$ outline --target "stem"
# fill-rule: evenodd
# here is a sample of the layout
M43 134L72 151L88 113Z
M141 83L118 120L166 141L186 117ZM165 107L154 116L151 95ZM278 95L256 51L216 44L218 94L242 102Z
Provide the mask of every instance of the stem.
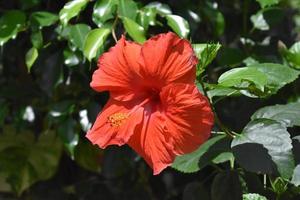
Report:
M112 35L116 43L117 43L118 40L117 39L115 31L115 28L117 24L118 20L118 16L116 16L112 26Z
M222 131L226 133L229 137L234 138L235 136L220 120L215 110L215 109L210 101L209 102L215 117L215 121L218 126L219 126ZM203 80L201 78L197 77L198 82L200 83L203 89L204 95L208 98L207 92L204 85Z

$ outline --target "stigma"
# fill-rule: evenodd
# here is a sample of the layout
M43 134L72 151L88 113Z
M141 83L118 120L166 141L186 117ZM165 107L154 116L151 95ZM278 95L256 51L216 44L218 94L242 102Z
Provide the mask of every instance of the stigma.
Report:
M121 126L128 117L128 115L124 113L115 113L113 114L109 116L108 115L107 122L111 124L109 125L112 127L117 127Z

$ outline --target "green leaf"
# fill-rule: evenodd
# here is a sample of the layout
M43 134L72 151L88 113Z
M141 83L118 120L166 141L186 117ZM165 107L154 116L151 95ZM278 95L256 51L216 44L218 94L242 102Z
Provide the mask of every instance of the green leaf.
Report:
M255 0L260 4L261 8L265 8L265 7L274 5L279 3L280 0Z
M94 7L92 17L93 22L99 27L100 27L108 20L113 18L117 7L118 1L116 0L97 0L97 1Z
M55 14L48 12L41 11L37 12L34 12L31 14L30 21L35 25L39 27L44 27L52 25L58 20L58 16Z
M87 0L73 0L64 5L64 6L62 10L60 10L59 14L59 18L63 25L66 25L72 17L78 16L82 9L84 9L84 8L89 1Z
M297 79L300 73L300 71L295 70L287 66L271 63L264 63L260 64L256 64L247 66L250 68L254 68L265 74L267 77L267 86L270 91L268 91L272 94L276 93L277 91L285 85L292 82Z
M63 53L64 55L64 64L67 66L72 67L70 66L75 66L79 64L81 59L79 54L77 53L79 52L74 52L67 48L68 49L65 49Z
M181 16L175 15L166 15L167 22L168 24L172 29L174 31L181 37L183 38L187 38L189 34L190 30L188 22L183 18Z
M267 106L256 111L251 117L252 120L256 119L261 118L271 119L281 123L286 126L289 127L296 126L300 126L300 102L296 103L291 103L284 105Z
M240 200L242 196L242 189L241 184L239 179L239 175L237 171L225 171L218 174L217 175L214 179L212 184L211 193L212 200L224 200L224 197L229 200Z
M289 50L285 50L284 52L284 56L285 58L291 66L295 68L300 69L300 42L296 42L296 43L292 45L292 46Z
M38 30L31 33L31 42L33 46L34 47L38 49L42 48L43 44L43 38L41 30Z
M34 47L33 47L26 53L25 60L28 72L30 72L31 68L38 56L38 50Z
M218 155L218 156L213 159L213 163L218 164L233 160L234 160L234 156L233 153L229 152L224 152Z
M258 194L254 193L249 193L247 194L243 194L243 200L267 200L267 198Z
M80 141L76 149L75 150L75 161L83 168L93 172L99 173L101 170L101 158L103 158L104 151L93 145L89 142L85 142L80 140Z
M156 23L156 18L157 12L155 8L148 8L146 7L141 10L140 11L138 15L138 23L146 30L148 30L149 25L154 26Z
M231 88L225 87L218 85L215 86L207 92L208 94L209 99L213 100L213 97L224 96L237 96L241 94L239 91L239 90Z
M17 35L19 31L20 31L24 28L26 17L24 12L17 10L12 10L5 13L4 14L0 19L0 46L4 45L8 40L16 38Z
M89 32L85 40L84 45L83 52L85 57L90 61L96 56L98 50L102 45L103 47L104 42L111 31L111 29L104 27L96 29L95 29Z
M294 170L293 175L291 182L293 184L298 187L299 185L300 187L300 163L299 166L298 164Z
M79 140L79 136L77 131L76 130L76 121L71 118L69 118L65 120L60 122L60 124L58 128L58 134L67 150L70 154L72 159L74 159L74 153L75 149L78 144Z
M56 172L61 154L61 144L52 131L48 131L40 135L36 142L32 132L24 131L17 133L14 128L6 126L4 129L4 133L0 134L0 157L1 161L0 168L0 173L6 174L6 182L9 183L13 191L20 195L25 190L38 181L50 179L54 174Z
M277 24L283 20L284 16L282 9L276 8L269 8L258 11L256 14L255 14L250 17L250 19L256 29L264 31L271 29L269 28Z
M216 56L218 51L221 47L222 46L218 43L214 44L192 44L194 51L199 61L198 65L199 65L201 71L203 72L206 66L208 66L213 60Z
M239 87L243 82L244 81L250 81L256 84L259 89L263 91L264 87L267 83L267 78L265 74L254 68L244 67L242 68L235 68L228 71L227 71L220 76L218 80L219 85L220 85L224 87L233 87L231 86Z
M218 142L225 138L227 136L222 135L218 135L218 136L212 138L207 141L198 148L198 149L191 153L180 156L177 156L173 164L172 163L172 168L185 173L191 173L196 172L200 170L198 163L199 163L199 159L211 148Z
M253 24L254 28L258 29L259 30L266 31L264 30L269 30L270 26L269 25L265 19L263 15L263 12L260 12L256 13L257 14L251 16L250 19Z
M147 8L154 8L157 12L159 14L163 16L167 15L172 14L172 12L170 8L167 4L163 4L159 2L152 2L148 4L144 7Z
M69 39L72 44L77 48L82 51L83 49L85 40L87 35L91 29L88 25L84 24L75 24L77 25L70 26Z
M128 18L134 21L136 20L137 13L138 9L137 4L132 0L119 0L118 12L119 16Z
M242 134L234 138L232 142L232 146L235 157L239 164L247 170L258 172L269 173L276 173L276 170L273 170L271 165L268 170L262 169L261 170L259 165L265 160L258 161L262 153L253 147L248 145L255 144L259 144L263 146L267 151L267 153L275 164L278 171L281 176L286 179L289 179L292 175L294 167L294 162L292 152L292 141L288 132L285 127L281 124L273 120L265 119L257 119L252 121L243 129ZM244 144L245 145L251 148L243 148ZM253 155L248 155L251 153ZM256 160L251 160L254 158ZM255 158L253 157L255 154Z
M141 43L145 42L146 41L145 32L144 28L138 24L134 21L128 18L124 17L122 18L125 29L128 33L136 42Z

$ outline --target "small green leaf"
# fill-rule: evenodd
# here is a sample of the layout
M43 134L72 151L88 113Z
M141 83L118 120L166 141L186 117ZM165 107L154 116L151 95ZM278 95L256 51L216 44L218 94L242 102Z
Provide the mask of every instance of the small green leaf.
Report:
M220 154L212 160L213 163L218 164L233 160L234 160L234 156L233 153L229 152L224 152Z
M260 4L261 8L265 8L265 7L274 5L279 3L280 0L255 0Z
M298 164L294 170L293 175L291 182L293 184L298 187L299 185L300 187L300 163L299 166Z
M192 44L194 51L199 61L198 65L199 65L201 71L203 72L206 66L208 66L213 60L216 56L218 51L221 47L222 46L218 43L216 44Z
M295 68L300 69L300 42L295 42L297 43L293 44L291 48L287 50L284 50L283 55L287 61L291 66Z
M63 53L64 55L64 64L70 67L73 66L75 66L79 64L80 62L80 54L79 56L77 52L74 52L67 48L68 49L65 49Z
M137 13L138 9L137 4L132 0L119 0L118 11L119 16L128 18L134 21L136 20Z
M64 6L62 10L60 10L59 14L59 18L63 25L66 25L70 19L76 16L78 16L81 11L86 5L88 2L88 0L73 0L64 5Z
M90 61L96 56L98 50L104 43L104 42L111 31L111 29L103 27L104 28L93 29L95 30L90 31L86 37L84 44L83 52L85 57Z
M267 200L267 198L258 194L254 193L249 193L247 194L243 194L243 200Z
M286 179L289 179L292 175L294 167L294 163L292 151L292 141L288 132L285 127L281 124L273 120L265 119L257 119L252 121L243 129L242 134L234 138L232 142L232 146L235 157L239 164L247 170L258 172L269 173L273 174L277 172L272 169L273 168L272 163L269 169L265 170L260 168L260 166L264 160L258 161L262 153L254 148L255 144L260 144L265 148L267 153L275 164L276 164L276 168L281 176ZM250 147L246 149L241 149L245 145ZM256 159L256 161L252 160L254 154ZM252 142L253 147L249 146ZM249 155L251 152L252 156Z
M30 72L31 68L38 56L38 50L34 47L32 47L26 54L25 59L28 72Z
M296 103L291 103L284 105L267 106L256 111L251 117L252 120L256 119L261 118L271 119L281 123L286 126L289 127L296 126L300 126L300 102Z
M191 153L180 156L177 156L173 164L172 163L172 168L185 173L191 173L196 172L200 170L198 163L199 163L199 159L211 148L217 143L226 137L227 136L222 135L218 135L218 136L212 138L207 141L198 148L198 149Z
M256 14L255 14L250 17L250 19L256 29L264 31L271 29L269 28L277 24L283 20L284 16L282 9L276 8L269 8L258 11Z
M42 48L43 44L43 36L41 30L38 30L31 33L31 42L33 46L34 47L38 49Z
M147 8L154 8L157 12L159 14L163 16L172 14L172 12L170 8L167 4L163 4L159 2L152 2L148 4L144 7Z
M24 28L26 17L24 12L17 10L12 10L5 13L4 14L0 19L0 46L4 45L8 40L16 38L17 35L19 31L20 31Z
M128 18L124 17L122 18L124 26L129 35L137 42L140 43L142 43L146 41L145 32L144 28L138 24L134 21Z
M70 26L69 39L72 44L77 48L82 51L83 49L84 43L87 35L91 29L88 25L84 24L78 24Z
M58 16L55 14L48 12L40 11L38 12L33 12L31 15L30 19L33 24L39 27L44 27L49 26L53 24L58 20Z
M94 7L92 17L93 22L99 27L100 27L108 20L113 18L117 7L118 1L116 0L97 0L97 1Z
M256 14L251 16L250 18L252 23L253 23L254 28L256 28L256 29L264 31L269 30L270 26L269 25L265 19L263 13L264 12L259 11L261 12L256 13Z
M188 22L183 18L181 16L175 15L166 15L167 22L168 24L172 29L174 31L181 37L183 38L187 38L189 34L190 30Z

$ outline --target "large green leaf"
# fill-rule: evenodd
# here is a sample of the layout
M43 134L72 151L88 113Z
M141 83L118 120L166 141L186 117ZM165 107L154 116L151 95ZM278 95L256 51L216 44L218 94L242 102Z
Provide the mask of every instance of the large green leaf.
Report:
M142 43L146 41L145 32L144 28L138 24L134 21L128 18L124 17L122 18L124 26L129 35L137 42L140 43Z
M89 32L85 39L83 51L85 57L90 61L95 57L96 57L97 52L101 46L103 46L104 43L108 35L110 34L111 30L110 28L103 27L101 28L95 29Z
M293 175L291 182L293 184L296 186L300 186L300 163L299 166L298 164L294 170Z
M172 29L174 31L181 37L183 38L187 38L190 32L189 24L188 23L185 19L180 16L176 15L166 15L167 22L168 24Z
M204 71L205 67L209 65L216 56L218 51L221 47L222 46L218 43L214 44L192 44L194 51L197 57L199 62L198 65L200 69L197 72L197 74L201 74ZM199 71L201 72L198 72Z
M267 106L256 111L251 117L252 121L254 119L261 118L272 119L276 121L280 122L288 127L296 126L300 126L300 102L295 102L297 103L291 103L284 105Z
M83 51L83 50L85 39L87 35L91 29L88 25L84 24L77 24L70 27L69 38L70 42L76 47L80 50Z
M64 6L62 10L60 10L59 14L59 18L63 25L66 25L70 19L74 17L79 15L80 11L84 8L89 1L87 0L73 0L64 5Z
M12 38L16 38L18 32L22 30L24 28L26 17L24 12L17 10L13 10L11 11L5 12L3 16L0 19L0 47L10 39Z
M25 190L37 181L49 179L53 176L57 169L61 153L61 144L53 132L49 131L42 133L36 142L32 132L24 131L16 133L15 129L7 126L4 133L0 135L0 157L1 161L0 166L0 173L4 173L6 177L6 182L10 184L12 190L19 195Z
M212 147L227 136L221 135L220 135L210 139L200 146L198 149L191 153L180 156L177 156L172 166L175 169L185 173L191 173L196 172L200 170L199 163L200 158L207 152L208 152L210 148L214 148ZM208 164L210 161L211 160L207 160Z
M232 148L237 161L239 162L239 164L247 170L258 172L269 173L276 173L276 169L283 178L288 179L292 176L293 171L294 167L294 161L292 151L292 141L288 132L285 126L273 120L265 119L257 119L252 121L243 129L242 134L234 138L232 142ZM262 169L260 165L264 163L262 162L270 163L268 160L268 156L261 154L267 153L272 160L276 165L275 171L271 163L269 166L264 166L269 168ZM257 144L262 145L267 151L263 152L257 148ZM260 162L259 159L263 157L264 157ZM247 147L249 148L243 148L243 146Z
M94 7L92 17L93 22L99 27L100 27L108 20L113 18L117 7L118 1L119 0L97 0L97 1Z
M247 66L250 68L254 68L265 74L267 77L267 88L269 89L269 93L272 94L276 93L277 91L285 85L292 82L297 79L300 73L300 71L295 70L287 66L281 65L282 64L267 63L264 63L260 64L255 64Z
M31 15L30 19L33 24L39 27L43 27L52 25L53 24L58 20L58 16L55 14L48 12L43 11L39 11L37 12L33 12Z
M134 21L136 20L137 13L138 9L137 4L132 0L119 0L118 11L119 16L128 18Z

